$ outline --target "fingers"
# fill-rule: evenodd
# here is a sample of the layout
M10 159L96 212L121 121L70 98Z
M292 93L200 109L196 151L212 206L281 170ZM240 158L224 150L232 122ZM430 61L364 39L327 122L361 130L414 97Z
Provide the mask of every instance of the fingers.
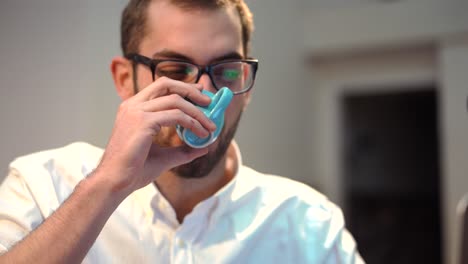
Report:
M176 167L185 164L194 160L195 159L207 154L208 152L208 148L197 149L191 148L187 146L181 146L171 150L171 154L173 158L172 162L173 162L172 166Z
M140 105L142 110L151 116L154 131L158 131L160 127L180 125L190 130L198 136L205 137L209 135L209 132L216 130L216 125L208 118L193 104L202 105L207 105L212 101L209 97L201 92L203 88L201 84L190 84L163 77L161 77L132 98L132 100L135 104ZM190 103L186 99L191 101Z
M216 125L208 118L204 115L202 111L191 103L181 97L177 94L170 94L172 95L165 96L152 100L143 103L142 106L143 111L148 112L158 112L168 110L179 109L184 113L188 115L199 122L203 127L210 131L214 131L216 129ZM188 127L183 126L187 129Z
M145 102L159 97L168 95L173 94L177 94L183 98L187 98L193 102L199 105L208 105L211 101L209 97L201 92L203 88L201 84L190 84L170 79L165 77L161 77L134 96L134 100L141 102Z
M170 168L176 167L190 162L197 158L207 154L208 152L208 148L195 149L187 146L181 146L173 148L159 148L155 146L152 146L151 153L150 157L160 157L156 162L155 160L156 165L160 164L161 160L159 159L163 158L168 159L163 162Z
M192 117L179 109L171 109L166 111L156 112L152 112L146 113L147 117L152 125L153 131L159 131L161 127L167 127L179 125L185 128L190 130L198 136L202 138L208 137L210 132L201 124L199 120ZM212 121L209 120L203 120L204 123L208 123ZM203 119L207 119L206 117Z

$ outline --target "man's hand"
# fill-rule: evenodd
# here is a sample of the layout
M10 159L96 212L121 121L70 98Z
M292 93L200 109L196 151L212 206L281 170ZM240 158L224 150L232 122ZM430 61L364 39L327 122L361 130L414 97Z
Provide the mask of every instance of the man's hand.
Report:
M108 144L101 162L96 170L96 174L101 174L102 177L108 177L108 182L119 190L124 189L131 193L135 190L145 186L153 181L161 173L172 168L189 162L207 153L207 149L193 149L185 146L175 147L160 147L153 143L154 139L160 132L162 127L174 126L178 124L194 132L197 136L204 137L216 129L215 124L208 118L193 104L189 102L185 98L198 105L206 105L210 104L210 98L202 93L202 86L198 84L188 84L163 77L157 80L134 96L124 101L119 107L112 135Z
M214 124L196 107L183 98L187 98L198 105L208 105L210 101L209 97L201 93L202 86L195 84L187 84L165 78L160 78L136 95L123 102L118 111L113 132L103 157L96 170L78 184L74 191L66 201L36 229L6 253L0 256L0 263L81 263L106 222L122 201L133 191L150 183L162 172L171 168L188 162L207 153L207 149L191 149L187 147L159 147L153 143L153 138L160 132L162 127L180 125L191 130L200 137L207 136L209 132L216 129Z

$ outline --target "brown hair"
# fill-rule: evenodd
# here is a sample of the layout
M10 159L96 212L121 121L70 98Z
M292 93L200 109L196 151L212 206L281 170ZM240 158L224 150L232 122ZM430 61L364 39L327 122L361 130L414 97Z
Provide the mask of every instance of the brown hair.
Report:
M147 25L146 27L147 11L148 7L152 0L130 0L130 1L124 10L123 9L121 24L121 46L124 57L131 53L137 53L141 41L146 34ZM236 7L241 21L244 56L248 56L250 51L250 43L253 30L253 17L251 11L243 0L167 0L172 4L184 9L190 10L197 9L215 9L224 7L228 5L232 5Z

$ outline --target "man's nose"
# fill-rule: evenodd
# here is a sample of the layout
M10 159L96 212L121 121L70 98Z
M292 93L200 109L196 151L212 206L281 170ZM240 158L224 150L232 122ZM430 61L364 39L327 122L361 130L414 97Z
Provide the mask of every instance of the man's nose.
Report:
M213 93L216 93L216 90L212 83L209 75L206 72L201 75L199 80L198 83L201 84L202 84L204 90L206 90Z

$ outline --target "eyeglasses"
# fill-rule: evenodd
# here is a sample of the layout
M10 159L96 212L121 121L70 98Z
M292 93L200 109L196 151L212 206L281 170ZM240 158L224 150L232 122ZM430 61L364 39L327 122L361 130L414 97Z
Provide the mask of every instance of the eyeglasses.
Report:
M173 59L153 59L137 54L129 54L126 58L136 63L142 64L150 68L152 72L154 81L158 78L165 76L171 79L178 80L187 83L197 83L204 73L208 74L214 87L218 90L223 87L227 87L235 94L240 94L246 92L251 89L254 83L259 61L254 59L236 60L230 60L214 63L206 66L202 66L185 61Z

